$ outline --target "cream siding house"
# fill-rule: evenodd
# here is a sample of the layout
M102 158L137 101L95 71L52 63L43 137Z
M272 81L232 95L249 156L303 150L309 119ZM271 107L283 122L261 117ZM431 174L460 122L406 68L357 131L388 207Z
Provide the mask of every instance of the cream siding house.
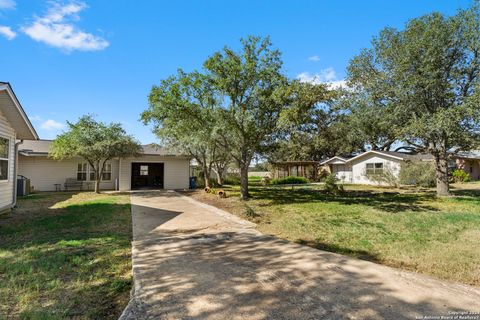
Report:
M117 190L124 191L134 189L187 189L189 185L189 175L190 157L174 153L162 148L158 148L153 145L145 145L141 156L137 158L113 159L107 162L100 186L100 190ZM19 174L31 180L31 189L38 191L46 191L65 190L67 180L76 181L78 185L71 189L80 189L79 184L82 190L94 190L95 173L85 160L78 158L58 161L48 158L48 152L51 141L47 140L25 141L19 153Z
M4 82L0 82L0 212L14 207L16 203L16 194L17 148L21 144L23 139L38 139L38 136L25 113L20 103L14 93L9 83Z
M378 181L369 180L369 174L381 173L387 170L398 177L400 172L401 164L408 161L431 161L433 160L431 156L426 154L416 154L416 155L404 153L387 151L375 151L371 150L358 155L349 159L338 157L331 158L321 163L324 166L328 166L330 172L335 174L337 178L344 183L363 184L378 184Z

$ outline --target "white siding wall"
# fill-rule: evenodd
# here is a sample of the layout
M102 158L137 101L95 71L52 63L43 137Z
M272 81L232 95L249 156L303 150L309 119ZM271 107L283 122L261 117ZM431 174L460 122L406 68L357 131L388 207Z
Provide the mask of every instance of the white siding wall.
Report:
M156 156L143 156L139 158L129 158L120 160L119 186L119 190L123 191L131 189L131 167L132 162L145 162L164 163L164 189L187 189L189 186L189 166L190 162L188 159L184 159Z
M367 163L383 163L384 169L390 169L397 177L399 174L402 161L379 155L373 154L369 154L365 156L357 159L351 164L352 168L352 182L359 184L375 184L377 183L370 180L366 177L365 171Z
M23 156L19 155L18 174L29 178L34 189L38 191L55 191L55 184L61 184L62 191L67 178L76 178L78 163L86 161L79 159L75 159L56 161L43 156ZM118 177L118 160L111 160L112 168L112 180L101 182L100 189L107 190L111 190L115 188L115 181Z
M345 183L352 183L352 169L350 165L349 164L339 163L335 164L335 163L331 165L331 170L336 176L336 178Z
M9 179L6 181L0 181L0 210L4 208L13 204L13 197L14 181L15 177L13 176L15 163L14 162L14 158L15 132L2 113L0 111L0 136L10 140L9 148L10 146L9 155L9 170L8 175Z

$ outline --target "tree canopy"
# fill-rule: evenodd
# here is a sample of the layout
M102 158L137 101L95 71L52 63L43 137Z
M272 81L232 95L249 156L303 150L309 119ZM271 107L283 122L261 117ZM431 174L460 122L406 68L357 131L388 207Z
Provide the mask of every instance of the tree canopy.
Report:
M364 116L371 113L381 115L380 119L373 117L375 126L385 135L387 143L391 132L395 138L403 141L416 151L431 153L435 158L438 195L445 195L449 193L448 182L448 152L469 148L478 142L479 107L478 93L480 81L480 13L478 3L469 9L460 11L454 16L446 17L438 13L429 14L412 20L407 23L405 29L400 31L393 28L385 28L372 42L372 47L364 50L357 56L353 58L348 69L348 80L357 100Z
M104 169L106 161L116 158L122 158L139 155L141 151L141 145L131 136L127 135L125 131L119 123L112 123L108 124L96 121L91 115L85 115L80 118L77 123L72 123L68 122L68 130L57 137L53 142L49 151L49 157L58 160L80 157L86 160L93 169L95 173L95 192L99 193L99 186Z

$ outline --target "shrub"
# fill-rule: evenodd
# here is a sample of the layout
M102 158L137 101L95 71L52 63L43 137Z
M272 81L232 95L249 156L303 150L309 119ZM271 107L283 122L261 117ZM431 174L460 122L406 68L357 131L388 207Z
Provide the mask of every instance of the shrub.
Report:
M270 184L275 185L294 184L305 184L309 182L307 178L294 176L290 176L288 177L277 179L272 179L270 183Z
M343 186L344 185L339 185L337 184L338 180L335 174L331 173L326 176L324 182L326 183L325 184L324 188L327 193L334 194L338 194L344 191Z
M415 162L410 162L402 164L399 176L400 183L404 185L412 185L424 187L433 187L436 185L435 170L433 163L429 162L424 162L419 161Z
M247 217L251 218L255 218L259 216L250 206L247 205L246 204L244 213Z
M224 185L240 185L240 179L238 175L234 175L230 174L224 178Z
M452 175L454 182L465 183L463 182L468 182L470 181L470 177L469 173L468 173L463 170L459 169L455 169L452 174Z
M379 173L367 174L365 171L365 176L371 181L376 183L380 185L394 187L398 187L399 183L399 179L392 169L390 165L384 165L383 171Z

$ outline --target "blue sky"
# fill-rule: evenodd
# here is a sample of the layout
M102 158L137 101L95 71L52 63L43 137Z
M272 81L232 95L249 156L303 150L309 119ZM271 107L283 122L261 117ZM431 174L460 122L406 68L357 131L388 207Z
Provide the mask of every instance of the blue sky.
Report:
M151 86L182 68L187 71L199 68L207 57L224 46L238 47L239 39L248 35L270 35L273 44L283 52L285 72L292 78L300 77L306 81L339 82L345 77L345 70L349 60L363 48L369 46L370 39L386 26L401 28L407 20L432 11L454 14L457 9L467 7L471 1L456 0L340 1L259 1L156 1L152 0L76 1L0 0L0 81L10 82L41 138L50 139L63 130L67 120L74 121L84 114L93 113L99 120L121 122L126 130L144 143L155 142L155 137L150 130L138 121L139 115L147 106L147 98Z

